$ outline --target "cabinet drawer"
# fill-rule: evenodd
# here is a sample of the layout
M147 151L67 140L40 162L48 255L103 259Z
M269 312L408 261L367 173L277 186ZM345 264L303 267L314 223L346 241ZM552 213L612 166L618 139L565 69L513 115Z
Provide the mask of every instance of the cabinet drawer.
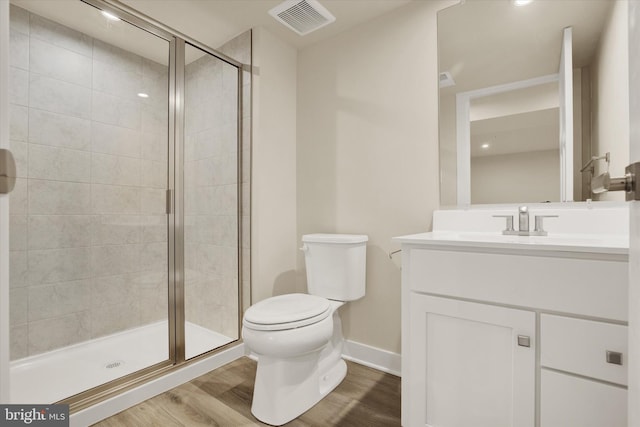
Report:
M627 391L623 388L542 369L541 377L540 427L567 427L571 426L588 427L627 427Z
M623 385L627 385L627 326L617 325L559 316L542 314L540 334L541 344L541 366L553 368ZM622 353L622 365L607 362L607 351Z
M405 248L409 256L403 255L403 268L411 290L418 292L464 298L505 304L623 321L627 321L628 293L628 262L622 261L564 258L510 254L437 250L417 248Z

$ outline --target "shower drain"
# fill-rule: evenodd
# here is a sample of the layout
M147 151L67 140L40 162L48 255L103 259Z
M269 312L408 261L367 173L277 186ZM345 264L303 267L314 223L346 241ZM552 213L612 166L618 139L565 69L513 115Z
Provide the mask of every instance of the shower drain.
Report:
M118 361L113 361L105 365L106 370L107 369L111 369L119 367L123 365L124 365L125 362L121 360L116 360Z

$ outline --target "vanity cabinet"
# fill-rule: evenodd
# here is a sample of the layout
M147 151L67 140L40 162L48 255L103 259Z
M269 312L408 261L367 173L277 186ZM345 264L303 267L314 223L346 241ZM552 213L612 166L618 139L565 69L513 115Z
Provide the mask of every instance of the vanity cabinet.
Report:
M566 245L556 249L551 245L488 244L475 242L460 244L441 240L429 234L398 238L402 244L402 422L405 427L545 427L589 426L626 427L627 413L626 369L627 335L627 282L628 256L625 250L603 248L570 250Z
M533 427L535 404L535 313L527 311L417 294L412 296L410 306L412 330L409 339L414 345L409 358L428 362L413 364L414 368L410 374L411 400L410 426L483 427Z

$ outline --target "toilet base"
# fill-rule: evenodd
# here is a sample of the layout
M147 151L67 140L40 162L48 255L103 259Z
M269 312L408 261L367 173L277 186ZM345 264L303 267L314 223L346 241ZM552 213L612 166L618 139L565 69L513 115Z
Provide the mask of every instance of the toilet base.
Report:
M341 304L337 304L333 316L333 334L328 343L322 349L294 357L272 357L258 354L258 360L251 412L256 418L265 423L276 426L283 425L304 413L337 387L345 377L347 372L346 362L342 358L343 340L341 322L337 308Z
M345 361L341 359L327 370L322 373L319 364L319 352L291 359L271 358L259 355L251 412L258 420L271 425L280 426L298 417L312 407L339 385L346 376L347 368Z

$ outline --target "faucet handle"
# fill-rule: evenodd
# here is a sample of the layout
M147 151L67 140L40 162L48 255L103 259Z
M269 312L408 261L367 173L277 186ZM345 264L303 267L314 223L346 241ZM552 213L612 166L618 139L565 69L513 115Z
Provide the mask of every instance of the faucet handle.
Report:
M540 235L544 236L548 234L547 233L543 228L543 222L544 218L556 218L559 216L557 215L536 215L535 218L535 224L534 233L536 233L536 235Z
M508 232L512 232L516 230L514 230L513 219L513 215L493 215L493 217L506 218L506 227L504 231L503 229L503 233Z

